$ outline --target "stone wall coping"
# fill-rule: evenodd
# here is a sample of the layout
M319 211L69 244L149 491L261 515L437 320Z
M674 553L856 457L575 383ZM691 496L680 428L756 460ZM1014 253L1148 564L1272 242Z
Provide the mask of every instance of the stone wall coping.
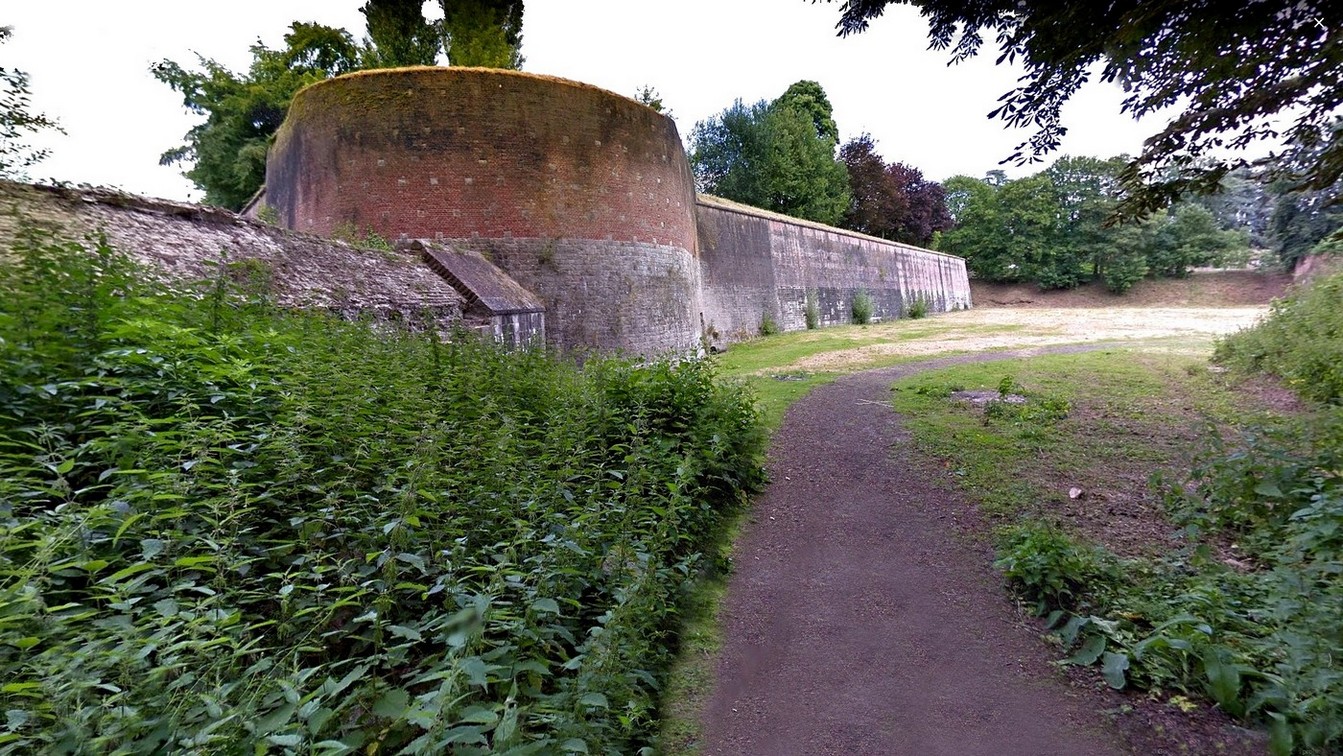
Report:
M708 194L696 193L696 205L766 220L772 220L890 246L953 260L964 260L958 256L917 246L885 239L804 219L794 217Z

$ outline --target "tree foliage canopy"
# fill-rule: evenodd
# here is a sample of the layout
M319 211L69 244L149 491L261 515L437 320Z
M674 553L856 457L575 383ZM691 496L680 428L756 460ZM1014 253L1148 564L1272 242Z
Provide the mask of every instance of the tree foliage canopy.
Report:
M47 157L47 150L33 148L24 141L28 136L49 129L61 131L59 126L53 119L31 110L31 94L29 88L29 76L25 71L0 66L0 178L26 179L26 169ZM12 27L0 26L0 45L12 35Z
M1099 79L1122 84L1128 93L1122 109L1137 118L1177 105L1180 113L1147 141L1142 153L1127 164L1121 177L1129 193L1114 209L1117 218L1147 215L1186 194L1214 192L1227 172L1248 162L1223 153L1281 135L1288 139L1285 151L1255 164L1306 189L1333 189L1343 175L1343 138L1335 125L1343 90L1343 4L1318 0L1263 0L1217 5L1198 0L1120 0L1104 3L1060 3L1049 0L845 0L838 27L843 35L862 31L892 3L913 5L930 23L930 48L950 51L954 63L979 54L987 39L1000 49L998 63L1020 61L1027 70L1020 86L1004 95L990 117L1037 130L1011 157L1021 162L1035 160L1058 147L1065 132L1059 110L1100 65ZM1284 131L1275 119L1289 119Z
M187 110L207 117L186 134L185 143L162 154L161 164L191 164L185 175L206 192L205 202L233 209L241 208L264 182L266 153L273 135L283 121L293 95L305 85L360 68L362 49L346 31L316 24L295 22L284 38L284 47L273 51L259 42L252 46L253 61L246 75L236 75L214 60L199 57L199 70L189 70L167 59L151 66L152 75L181 94Z
M359 10L365 18L367 34L363 67L376 68L435 64L441 45L441 30L436 23L428 22L423 13L424 0L369 0Z
M520 51L524 3L520 0L439 0L444 12L443 27L443 47L451 65L519 69L524 61Z
M834 157L837 134L828 100L818 84L806 81L797 83L774 102L760 101L748 107L739 100L716 116L696 124L691 133L690 161L699 190L768 210L829 224L837 224L849 205L850 197L845 169Z
M942 234L938 249L966 257L969 270L979 279L997 282L1033 282L1046 289L1072 288L1096 277L1113 292L1122 293L1147 274L1183 278L1193 267L1222 263L1230 253L1247 249L1249 235L1243 228L1225 229L1211 210L1197 203L1183 202L1140 221L1118 227L1104 225L1114 208L1125 199L1120 177L1128 158L1063 157L1037 175L997 183L960 175L945 182L948 206L956 225Z
M847 169L852 200L841 224L846 228L887 239L918 245L928 245L935 233L951 227L952 221L947 209L943 187L936 182L926 180L918 169L902 163L887 164L875 148L875 144L870 135L864 134L847 142L840 150L840 159Z
M214 60L199 57L196 71L166 59L151 66L151 74L182 94L186 109L207 118L185 135L185 143L162 154L161 164L187 164L186 176L205 192L205 202L235 209L241 208L264 182L266 153L273 135L283 121L293 95L304 86L329 77L362 69L434 64L442 50L454 65L517 68L523 62L520 53L523 3L494 0L439 0L446 15L442 21L428 21L423 14L424 2L415 0L368 0L359 8L366 21L366 35L361 44L347 31L313 23L293 22L281 48L273 51L259 41L252 46L253 62L245 74L234 73Z

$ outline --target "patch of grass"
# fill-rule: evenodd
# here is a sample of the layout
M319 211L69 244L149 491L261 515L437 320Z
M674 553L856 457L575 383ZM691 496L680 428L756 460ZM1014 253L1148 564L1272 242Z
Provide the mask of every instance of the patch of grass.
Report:
M1022 332L1028 327L1020 324L967 324L958 319L960 314L947 314L937 318L918 321L901 320L866 326L845 325L805 331L794 331L734 344L716 359L725 376L740 376L770 372L785 371L800 360L820 354L854 351L873 345L906 343L924 341L935 343L953 336L1005 334ZM855 361L851 369L886 366L910 359L911 355L876 355L872 360Z
M1269 727L1272 752L1333 752L1343 740L1343 669L1336 652L1343 639L1343 577L1337 567L1343 546L1343 485L1335 471L1343 464L1343 410L1332 408L1306 418L1272 418L1227 381L1184 355L1115 351L958 367L897 383L893 404L908 417L917 445L936 456L998 525L999 566L1030 609L1043 616L1072 665L1096 666L1107 684L1206 698L1232 715ZM1021 410L993 412L950 401L951 387L988 390L993 386L1029 395ZM1037 400L1041 409L1064 401L1072 408L1066 418L1035 416L1029 408ZM1066 492L1071 486L1082 493L1075 501ZM1188 486L1160 482L1190 479ZM1231 429L1250 426L1243 436Z

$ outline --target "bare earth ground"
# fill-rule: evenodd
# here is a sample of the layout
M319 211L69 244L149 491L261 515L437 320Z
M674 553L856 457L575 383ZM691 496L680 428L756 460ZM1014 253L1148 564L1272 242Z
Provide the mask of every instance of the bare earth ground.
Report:
M942 323L951 320L967 329L964 334L948 334L945 338L892 343L877 343L843 351L821 353L800 359L788 366L788 370L812 372L843 369L887 356L912 356L931 355L953 351L973 352L1020 347L1044 347L1052 345L1181 337L1201 339L1233 332L1252 325L1265 311L1263 305L1235 307L1155 307L1142 309L1126 307L981 308L937 316ZM1001 332L983 333L994 328Z
M1018 612L991 566L993 556L974 505L916 453L889 402L891 383L898 378L956 363L1098 348L1101 341L1188 336L1206 347L1207 337L1249 326L1284 286L1268 278L1217 280L1204 284L1150 294L1146 309L1115 305L1093 292L1070 292L1040 309L1001 287L994 293L1015 307L989 307L990 294L976 288L977 310L944 316L972 326L1020 326L1023 332L955 335L936 344L882 343L803 358L789 369L830 370L857 367L878 354L918 355L960 350L973 353L859 372L818 388L790 408L770 450L771 485L759 499L735 549L735 568L719 615L724 641L716 663L717 686L702 715L705 754L1090 754L1263 753L1263 737L1244 731L1214 709L1186 715L1165 701L1101 689L1084 670L1059 671L1039 624ZM1184 306L1151 306L1172 300Z

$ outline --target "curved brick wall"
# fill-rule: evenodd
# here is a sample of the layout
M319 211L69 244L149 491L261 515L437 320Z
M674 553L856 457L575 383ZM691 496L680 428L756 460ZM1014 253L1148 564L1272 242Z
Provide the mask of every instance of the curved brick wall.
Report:
M549 340L563 347L621 348L644 353L692 348L699 338L699 293L693 181L674 122L641 104L595 87L553 78L493 69L410 68L362 72L319 83L298 92L268 157L266 199L289 228L323 234L344 229L376 232L390 239L404 237L448 240L479 249L546 302ZM648 292L650 306L638 307L638 292Z

